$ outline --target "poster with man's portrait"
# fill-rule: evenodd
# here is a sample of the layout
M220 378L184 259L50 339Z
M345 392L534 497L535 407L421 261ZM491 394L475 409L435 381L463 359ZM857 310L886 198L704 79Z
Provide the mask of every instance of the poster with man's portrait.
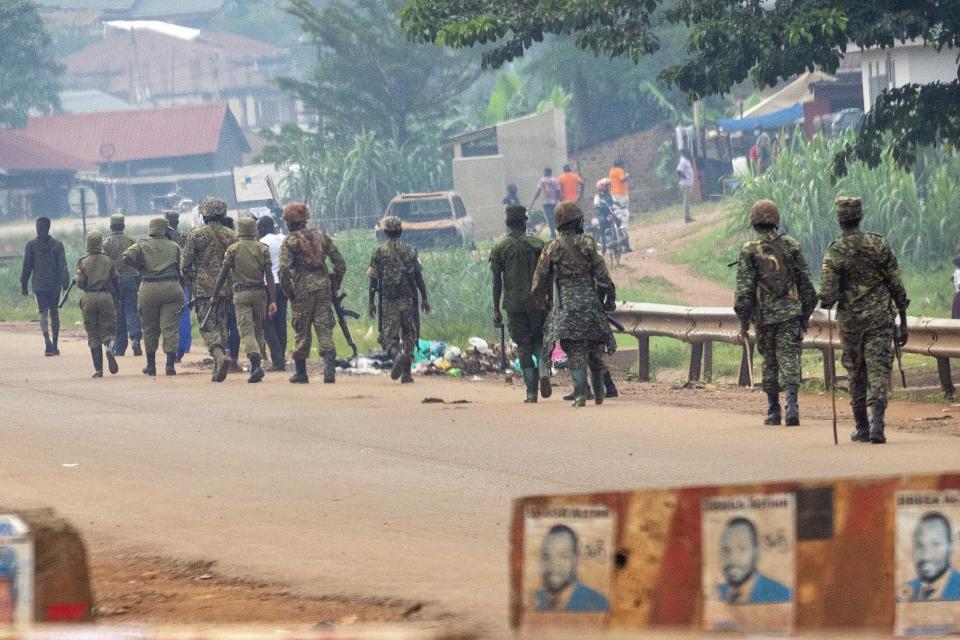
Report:
M792 493L709 497L701 501L703 614L705 630L789 633L793 629L795 600L796 516L795 498Z
M563 506L527 506L524 520L523 608L525 617L544 618L547 623L563 618L565 625L577 617L583 622L601 624L609 607L612 574L615 516L608 507L600 505Z
M895 553L896 607L896 634L906 636L960 634L960 533L960 490L940 491L905 491L896 493L896 546Z
M0 626L14 624L26 624L33 621L33 548L28 529L24 522L15 515L0 515Z

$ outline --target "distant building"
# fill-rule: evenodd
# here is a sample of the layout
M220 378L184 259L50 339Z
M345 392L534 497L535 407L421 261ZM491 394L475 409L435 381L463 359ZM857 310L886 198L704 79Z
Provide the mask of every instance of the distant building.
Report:
M59 20L77 23L77 18L87 22L92 16L96 21L109 20L162 20L199 28L205 28L214 16L222 11L226 0L36 0L44 14L56 14Z
M59 217L68 214L67 194L77 171L94 169L93 165L32 140L20 131L0 129L0 219L23 218L32 218L40 216Z
M103 113L72 114L31 118L20 135L42 147L76 158L91 169L78 173L77 180L94 186L98 196L100 211L105 212L120 208L129 213L147 213L155 209L153 200L180 188L185 197L198 201L208 195L217 195L232 205L234 201L233 166L242 165L243 154L251 148L227 105L214 105L186 106Z
M60 108L62 113L93 113L131 110L136 109L135 106L113 95L94 89L86 90L66 90L60 92Z
M945 48L938 52L934 47L924 45L921 41L902 42L890 48L873 48L862 50L862 58L863 107L865 112L871 110L878 96L883 90L901 87L907 84L926 84L938 81L947 83L958 79L957 49ZM852 45L847 51L861 51Z

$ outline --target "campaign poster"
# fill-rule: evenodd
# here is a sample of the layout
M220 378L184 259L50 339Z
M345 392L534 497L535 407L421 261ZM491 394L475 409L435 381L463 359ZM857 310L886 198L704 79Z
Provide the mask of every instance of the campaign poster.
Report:
M896 584L896 634L902 636L950 635L960 633L960 573L957 569L960 564L960 539L957 529L960 524L960 490L938 491L903 491L896 494L895 578Z
M794 623L796 567L796 500L792 493L708 497L701 501L703 617L704 629L746 632L790 633Z
M542 624L560 623L566 625L601 626L609 607L612 577L615 516L609 507L601 505L557 505L553 506L527 506L524 516L524 547L522 580L523 592L523 608L526 623L538 618Z
M28 528L19 517L12 515L0 515L0 626L27 624L33 621L33 586L34 564L33 547Z

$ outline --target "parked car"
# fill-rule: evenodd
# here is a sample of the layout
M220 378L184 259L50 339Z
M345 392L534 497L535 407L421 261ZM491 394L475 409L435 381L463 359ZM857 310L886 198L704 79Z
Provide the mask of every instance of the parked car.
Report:
M403 236L406 241L417 248L427 248L460 246L469 249L475 248L474 222L467 212L460 195L452 191L399 194L390 201L385 210L384 216L398 216L403 224ZM385 237L378 224L376 230L377 238L381 240Z

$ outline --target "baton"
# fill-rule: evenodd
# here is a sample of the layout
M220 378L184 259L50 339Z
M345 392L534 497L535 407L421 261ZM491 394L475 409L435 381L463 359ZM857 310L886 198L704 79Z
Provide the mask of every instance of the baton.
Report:
M743 336L742 341L744 348L744 355L747 360L748 368L747 366L749 381L749 386L751 390L755 390L754 381L753 360L748 337Z
M903 388L906 389L907 385L902 360L902 350L898 340L898 336L895 335L894 342L894 346L897 363Z
M63 308L68 299L69 294L76 284L76 280L74 278L68 287L61 297L58 304L58 309Z

